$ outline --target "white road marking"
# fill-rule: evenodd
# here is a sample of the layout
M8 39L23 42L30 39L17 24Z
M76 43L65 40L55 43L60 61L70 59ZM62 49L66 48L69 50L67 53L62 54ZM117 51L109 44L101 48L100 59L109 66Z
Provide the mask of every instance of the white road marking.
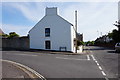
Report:
M99 63L96 64L99 66Z
M110 80L106 77L105 78L106 80Z
M100 66L98 66L101 71L102 69L102 67Z
M87 60L90 60L90 56L88 54L87 56Z
M95 60L96 60L92 54L91 56L95 62Z
M38 56L38 55L26 54L13 54L11 55L16 55L27 56ZM7 54L9 54L8 52Z
M55 58L61 59L72 60L89 60L87 59L82 59L70 58L58 57Z
M98 63L96 59L95 61L97 63Z
M103 71L101 71L104 76L106 76L105 72Z
M69 55L62 55L65 56L71 56Z
M93 55L91 55L92 59L94 60L98 67L101 71L101 72L103 75L104 77L105 75L105 79L108 80L109 80L107 77L106 73L105 73L100 65Z
M65 57L56 57L56 58L60 59L73 60L88 60L89 61L90 60L90 56L89 55L85 56L88 58L84 59L74 58L65 58L68 56L70 55L65 55L63 56L67 56Z

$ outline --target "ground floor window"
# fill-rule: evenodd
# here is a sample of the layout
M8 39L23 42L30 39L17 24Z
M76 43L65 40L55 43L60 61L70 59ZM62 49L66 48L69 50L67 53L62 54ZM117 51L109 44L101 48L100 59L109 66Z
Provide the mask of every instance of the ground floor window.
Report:
M49 41L45 41L45 49L51 49L51 42Z

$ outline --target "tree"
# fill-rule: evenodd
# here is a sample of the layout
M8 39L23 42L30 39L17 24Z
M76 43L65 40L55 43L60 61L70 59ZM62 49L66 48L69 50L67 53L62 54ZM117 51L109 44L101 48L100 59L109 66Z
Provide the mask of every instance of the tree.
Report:
M112 33L108 33L108 37L111 38L112 38L113 34Z
M112 38L115 43L120 42L120 34L118 30L115 29L112 31L113 32L108 34L109 38Z
M2 37L8 37L10 35L6 34L2 34Z
M78 41L77 39L77 46L84 45L84 42L82 41Z
M87 44L85 45L90 45L91 46L95 44L95 41L89 41L85 43Z
M120 20L117 20L119 21L115 21L117 22L113 25L117 26L118 30L113 30L112 35L112 39L116 42L120 42Z
M120 20L118 21L115 22L117 23L113 24L118 27L119 34L120 32Z
M19 37L19 35L14 32L10 32L8 38Z
M115 28L112 33L112 39L116 42L120 42L120 37L119 30L118 32Z

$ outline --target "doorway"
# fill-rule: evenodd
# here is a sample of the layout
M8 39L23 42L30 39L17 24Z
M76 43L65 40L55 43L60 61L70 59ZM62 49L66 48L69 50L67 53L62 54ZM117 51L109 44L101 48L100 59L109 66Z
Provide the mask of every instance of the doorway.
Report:
M51 49L51 42L49 41L45 41L45 49Z

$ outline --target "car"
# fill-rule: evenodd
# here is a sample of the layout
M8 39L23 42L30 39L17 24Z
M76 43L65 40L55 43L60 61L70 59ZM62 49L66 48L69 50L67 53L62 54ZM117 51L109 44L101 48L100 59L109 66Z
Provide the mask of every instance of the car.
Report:
M120 52L120 43L116 43L115 47L115 51L118 52Z

